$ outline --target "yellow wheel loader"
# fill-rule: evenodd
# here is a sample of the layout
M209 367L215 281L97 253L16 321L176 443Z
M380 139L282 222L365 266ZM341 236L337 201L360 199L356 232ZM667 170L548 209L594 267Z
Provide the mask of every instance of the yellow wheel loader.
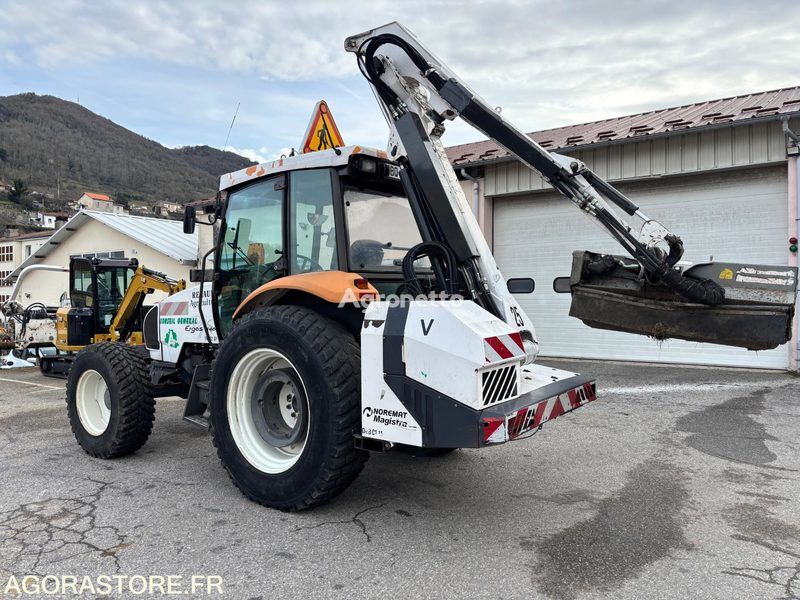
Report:
M69 288L66 306L51 309L38 302L23 309L16 301L8 302L5 307L17 332L8 334L13 348L55 346L57 354L41 356L38 360L41 373L51 377L66 377L76 353L88 345L101 342L120 342L134 346L143 346L141 326L145 298L156 290L170 295L185 289L185 281L172 279L163 274L139 265L137 259L109 259L72 257L69 266Z

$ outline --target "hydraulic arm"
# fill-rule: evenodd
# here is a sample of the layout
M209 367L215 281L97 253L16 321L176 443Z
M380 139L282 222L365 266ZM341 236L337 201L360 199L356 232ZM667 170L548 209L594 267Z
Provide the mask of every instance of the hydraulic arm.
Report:
M696 268L691 275L676 266L683 254L682 239L645 214L629 199L577 159L547 151L505 119L400 24L392 23L346 39L345 49L356 54L360 69L369 82L391 129L388 153L403 166L400 176L430 240L447 246L474 301L516 327L536 346L534 331L511 295L465 199L441 142L447 121L462 118L540 174L556 189L618 241L635 263L624 257L607 256L587 258L586 272L603 273L621 269L632 275L624 293L648 299L653 293L663 302L670 293L678 304L713 308L726 302L730 286L718 276ZM610 328L663 337L677 337L711 341L667 310L652 319L655 323L622 327L616 322L620 315L605 316L570 313L599 328L605 321ZM792 317L797 273L789 268L778 284L768 280L769 269L752 286L752 293L745 299L751 306L768 297L773 303L761 304L772 310L776 291L782 294L779 324ZM627 223L613 207L638 220L638 228ZM573 299L577 283L582 283L582 272L573 278ZM787 340L765 340L769 348ZM716 329L722 324L709 320L708 328ZM713 337L717 343L727 343L724 338Z
M672 268L683 255L683 245L679 237L642 213L636 205L579 160L547 151L505 119L445 65L435 57L408 31L396 22L347 39L346 48L357 53L362 72L372 85L383 110L404 149L398 144L394 158L405 158L414 170L419 148L427 143L436 144L444 131L443 122L460 117L505 148L527 165L538 172L555 188L593 218L628 251L652 280L659 280L688 299L702 304L715 305L724 300L724 289L713 281L688 279ZM607 201L643 222L638 233L612 210ZM442 152L428 153L435 169L453 171ZM453 248L462 260L467 258L468 249L455 241Z
M157 290L162 291L170 296L185 289L185 282L181 280L174 280L159 272L139 266L136 270L123 298L116 314L110 326L109 331L112 340L126 341L135 322L134 315L138 314L147 295Z

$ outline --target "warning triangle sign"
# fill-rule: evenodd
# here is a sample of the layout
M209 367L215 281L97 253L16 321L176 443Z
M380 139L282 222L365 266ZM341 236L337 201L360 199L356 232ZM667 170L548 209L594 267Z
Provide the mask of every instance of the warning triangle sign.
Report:
M302 149L302 153L312 152L340 147L345 145L341 135L332 116L327 104L324 100L320 100L316 105L303 140Z

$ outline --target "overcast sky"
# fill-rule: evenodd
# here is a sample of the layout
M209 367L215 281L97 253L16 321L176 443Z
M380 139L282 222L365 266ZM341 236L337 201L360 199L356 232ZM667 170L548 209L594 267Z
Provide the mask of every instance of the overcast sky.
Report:
M346 143L385 147L387 128L351 54L343 52L343 38L395 19L403 23L489 102L503 107L503 114L528 131L600 119L720 97L800 84L800 4L797 0L533 1L495 2L420 0L323 2L311 0L285 1L168 1L0 0L0 96L30 91L76 101L126 127L170 147L200 144L222 147L237 104L242 103L228 145L253 159L275 157L283 148L299 146L313 106L319 98L327 99ZM449 127L444 142L449 145L480 139L480 135L460 123Z

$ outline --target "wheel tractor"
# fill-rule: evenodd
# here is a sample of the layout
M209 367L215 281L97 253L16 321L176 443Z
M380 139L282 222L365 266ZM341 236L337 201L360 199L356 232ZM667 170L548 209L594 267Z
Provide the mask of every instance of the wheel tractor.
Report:
M173 294L146 312L142 326L144 347L108 341L87 345L75 358L67 385L69 418L79 443L89 454L106 459L129 454L147 442L154 418L154 398L175 394L186 398L184 419L210 427L220 460L235 485L251 500L282 510L302 510L334 498L359 475L371 451L403 450L440 455L456 448L483 448L517 439L596 399L593 378L536 364L539 342L532 323L513 295L533 291L531 279L505 280L496 264L440 142L448 120L463 118L532 168L622 245L627 257L577 252L566 288L573 296L573 313L592 326L662 337L679 337L754 348L774 347L787 341L793 317L797 269L713 262L687 270L677 264L683 250L680 238L641 213L633 203L575 159L547 152L498 114L404 28L396 22L345 40L371 85L391 131L386 152L359 146L330 147L261 164L222 176L216 202L200 217L191 205L185 212L184 230L190 234L198 224L215 228L214 241L194 278L200 285ZM611 204L642 223L637 228L624 222ZM333 123L329 110L313 123Z

